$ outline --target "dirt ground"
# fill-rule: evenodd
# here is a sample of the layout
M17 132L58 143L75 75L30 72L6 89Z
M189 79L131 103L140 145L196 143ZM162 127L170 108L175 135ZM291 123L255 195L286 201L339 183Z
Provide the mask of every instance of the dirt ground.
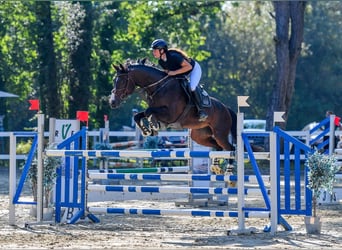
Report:
M284 217L293 228L293 231L284 231L280 225L275 236L263 231L264 226L269 225L269 221L262 219L246 219L246 227L255 229L255 233L243 235L234 233L227 235L227 231L237 229L237 219L229 218L159 216L121 215L106 215L98 216L100 223L94 223L84 220L72 225L68 224L35 224L25 227L26 223L34 222L36 218L30 217L30 205L16 205L16 226L9 226L8 177L5 172L0 171L0 249L135 249L261 249L339 249L342 242L342 204L328 205L319 206L319 214L322 218L322 232L319 236L306 234L303 216L296 216ZM116 202L116 206L175 208L175 202L157 201L133 201L126 202ZM216 208L222 210L222 205Z

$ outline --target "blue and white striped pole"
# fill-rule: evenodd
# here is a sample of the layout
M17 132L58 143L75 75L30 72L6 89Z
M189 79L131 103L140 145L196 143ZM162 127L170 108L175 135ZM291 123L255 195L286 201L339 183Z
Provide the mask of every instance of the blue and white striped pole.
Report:
M169 151L165 150L159 151L158 150L154 151L145 151L141 150L137 151L129 150L72 150L46 150L45 153L47 156L54 157L65 157L69 156L88 157L110 157L129 158L133 157L148 158L153 158L157 157L162 158L162 157L175 158L216 158L235 159L235 151L192 151L188 150L182 151Z
M118 214L141 215L164 215L187 216L191 216L214 217L238 217L238 212L236 211L207 210L183 209L152 209L146 208L148 209L136 208L127 208L93 207L89 207L88 212L95 214ZM270 213L266 211L245 211L244 214L246 218L270 218Z

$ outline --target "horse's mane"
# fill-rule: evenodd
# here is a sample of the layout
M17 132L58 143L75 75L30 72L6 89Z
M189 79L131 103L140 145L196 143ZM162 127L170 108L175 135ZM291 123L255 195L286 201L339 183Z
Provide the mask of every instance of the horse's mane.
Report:
M153 70L164 73L164 71L159 68L154 64L147 59L148 58L144 58L142 59L133 60L131 59L127 59L124 65L125 69L127 69L127 70L132 67L137 67L142 66L150 68Z

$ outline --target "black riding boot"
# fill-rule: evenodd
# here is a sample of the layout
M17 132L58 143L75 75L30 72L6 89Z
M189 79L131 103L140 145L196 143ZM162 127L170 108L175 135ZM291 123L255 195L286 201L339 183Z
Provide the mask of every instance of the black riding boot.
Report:
M198 110L199 120L201 122L206 120L208 116L204 111L202 105L201 97L200 88L196 87L197 88L193 91L191 91L192 94L194 98L193 99Z

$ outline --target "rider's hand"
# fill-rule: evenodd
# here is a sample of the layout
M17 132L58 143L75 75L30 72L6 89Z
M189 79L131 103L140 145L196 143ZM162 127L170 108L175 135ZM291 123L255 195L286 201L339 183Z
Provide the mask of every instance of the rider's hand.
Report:
M169 76L173 76L176 75L175 71L169 71L168 74Z

